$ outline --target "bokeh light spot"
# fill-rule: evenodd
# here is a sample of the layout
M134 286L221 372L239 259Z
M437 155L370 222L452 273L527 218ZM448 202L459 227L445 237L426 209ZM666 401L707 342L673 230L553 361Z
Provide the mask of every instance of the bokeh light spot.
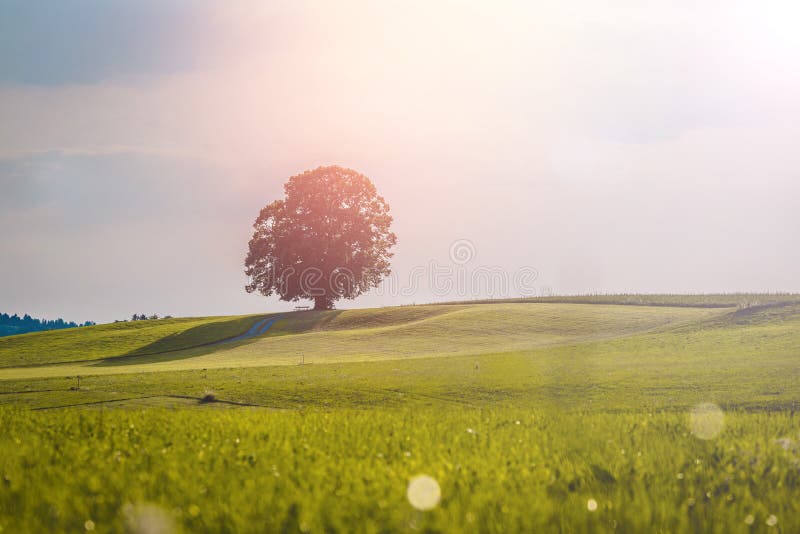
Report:
M418 510L425 511L431 510L437 506L441 498L441 490L437 481L432 477L425 475L419 475L412 478L409 483L407 490L407 497L411 505Z
M707 440L712 439L718 436L724 427L724 413L716 404L710 403L701 403L693 408L690 414L690 426L692 434L700 439Z

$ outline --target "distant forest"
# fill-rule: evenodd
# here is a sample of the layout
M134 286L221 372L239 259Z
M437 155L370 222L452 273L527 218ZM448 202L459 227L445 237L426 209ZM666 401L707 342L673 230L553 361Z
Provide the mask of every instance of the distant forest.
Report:
M73 328L81 326L91 326L96 324L90 321L80 324L73 322L67 322L60 318L53 320L47 320L35 319L27 314L21 317L16 314L12 315L5 313L0 313L0 337L26 333L58 329Z

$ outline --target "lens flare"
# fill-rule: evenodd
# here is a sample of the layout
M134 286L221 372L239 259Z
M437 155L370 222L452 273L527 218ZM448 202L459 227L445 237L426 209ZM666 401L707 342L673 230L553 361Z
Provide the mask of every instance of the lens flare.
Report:
M432 477L425 475L418 475L410 480L407 491L407 497L410 503L416 510L427 511L434 509L439 504L441 497L441 490L437 481Z
M724 427L724 413L716 404L710 403L701 403L693 408L690 414L690 426L692 434L700 439L709 440L718 436Z

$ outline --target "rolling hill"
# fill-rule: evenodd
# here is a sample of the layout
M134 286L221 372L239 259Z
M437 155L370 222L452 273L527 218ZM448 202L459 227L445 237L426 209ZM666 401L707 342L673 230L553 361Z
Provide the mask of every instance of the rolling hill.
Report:
M621 337L706 321L732 312L729 308L599 305L521 302L517 303L412 306L376 309L295 312L280 315L175 319L102 325L75 330L32 334L0 339L0 378L106 374L185 369L270 366L303 363L334 363L510 352ZM265 319L275 319L274 324L262 335L225 343Z
M796 412L800 406L800 302L788 296L584 297L581 302L497 302L136 322L19 336L0 341L0 525L6 531L126 531L132 517L155 518L175 531L308 532L355 531L429 531L642 532L751 532L750 524L790 532L798 531ZM442 502L430 512L414 511L405 495L411 480L422 473L439 483ZM712 433L696 428L697 409L711 406L722 422Z

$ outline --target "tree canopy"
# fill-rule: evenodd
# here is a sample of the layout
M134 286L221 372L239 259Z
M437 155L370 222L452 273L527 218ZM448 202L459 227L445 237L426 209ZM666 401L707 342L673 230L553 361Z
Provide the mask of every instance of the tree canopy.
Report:
M330 309L339 298L352 299L377 286L390 272L391 248L396 244L396 235L389 230L392 222L388 203L379 195L369 178L353 170L335 166L326 166L292 176L284 186L285 198L273 201L262 209L254 224L254 232L245 261L245 273L250 278L245 290L268 296L276 293L283 301L314 300L314 309Z

